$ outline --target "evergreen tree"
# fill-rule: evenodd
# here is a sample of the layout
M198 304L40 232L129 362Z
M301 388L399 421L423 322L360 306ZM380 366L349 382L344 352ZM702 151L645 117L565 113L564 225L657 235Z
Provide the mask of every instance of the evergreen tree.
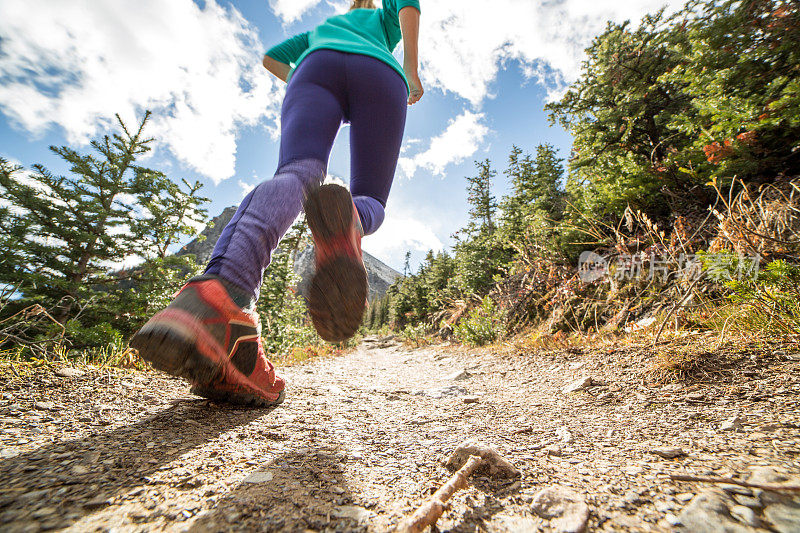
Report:
M645 16L639 28L631 29L629 22L621 24L609 23L607 30L595 39L589 48L581 77L560 101L548 105L552 121L558 121L571 132L574 138L569 180L567 186L578 208L595 216L621 215L628 204L658 217L667 213L668 204L664 200L662 188L680 189L700 184L680 171L670 160L672 150L680 150L690 142L687 136L670 130L666 124L690 105L690 97L685 93L686 81L665 79L665 75L687 59L681 50L688 38L678 24L673 23L680 15L667 19L660 13Z
M505 172L511 182L513 192L502 200L502 218L500 230L503 241L514 247L526 246L529 240L541 245L546 243L549 248L555 250L559 244L553 240L554 229L561 217L565 203L565 194L561 186L564 173L562 162L551 145L538 145L535 160L528 154L523 155L520 149L514 145L509 156L509 167Z
M158 276L163 275L166 264L178 269L176 276L180 280L193 269L192 258L167 260L168 247L182 237L196 234L196 224L205 219L205 210L200 206L208 200L199 195L200 185L183 181L181 186L170 181L163 173L137 165L135 160L150 150L151 139L144 137L143 131L149 116L148 112L135 130L129 130L117 116L120 132L92 141L93 153L84 154L66 146L50 148L69 164L70 175L64 176L54 174L42 165L34 165L31 173L0 159L0 238L7 252L0 261L0 284L16 287L16 300L5 311L10 312L34 302L53 310L56 319L67 326L74 342L92 344L103 343L103 336L129 334L145 319L141 303L162 298L163 294L146 294L155 287L143 287L144 297L131 297L138 289L133 280L144 272ZM138 259L146 262L138 268L120 270L118 265ZM70 321L80 313L83 322ZM162 292L175 292L173 286Z
M404 262L403 272L403 276L407 276L411 274L410 264L411 254L410 250L406 252Z
M469 208L469 222L465 232L472 237L490 235L495 230L495 222L494 218L497 207L497 202L491 191L492 181L496 175L496 171L492 169L490 161L487 159L475 162L478 172L475 176L467 176L467 187Z
M525 214L534 197L529 185L533 171L533 164L529 154L524 154L520 148L514 145L509 155L508 166L505 172L511 182L513 194L502 200L502 214L501 227L504 238L512 242L520 242L525 232Z
M589 46L581 77L560 101L548 105L552 121L558 121L572 133L574 141L567 188L577 212L566 213L578 226L584 215L616 220L628 206L646 212L652 219L664 218L672 213L706 207L717 195L707 182L735 177L746 182L763 182L800 173L800 97L800 3L788 0L693 0L680 12L666 18L662 12L646 16L638 28L632 29L629 23L613 24ZM670 199L680 198L680 206Z
M664 76L665 83L681 84L691 103L667 124L673 134L688 137L691 142L686 149L672 154L671 159L685 175L700 177L703 182L735 176L744 181L770 181L781 175L795 176L800 174L800 42L800 3L788 0L727 0L720 2L705 1L690 10L693 16L678 28L687 36L680 49L684 60Z
M468 225L455 235L456 240L455 251L456 259L455 282L462 293L469 295L485 293L491 286L495 277L508 265L511 257L511 251L503 246L495 234L496 230L495 218L497 203L491 191L493 178L497 175L491 167L491 162L487 159L483 161L476 161L477 175L467 177L468 202L470 207Z
M390 297L388 294L379 300L378 308L377 306L375 323L374 327L379 328L389 324L389 315Z
M443 251L430 259L430 265L423 280L424 288L429 300L429 308L428 313L434 313L444 309L455 295L453 289L453 277L455 273L455 260Z

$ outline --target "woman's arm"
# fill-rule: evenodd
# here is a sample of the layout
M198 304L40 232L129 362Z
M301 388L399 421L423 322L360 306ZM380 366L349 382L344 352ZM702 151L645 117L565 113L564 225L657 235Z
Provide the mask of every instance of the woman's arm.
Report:
M295 64L300 57L309 47L308 36L308 31L294 36L274 46L267 51L262 62L265 68L277 77L285 82L291 71L291 64Z
M267 55L265 55L263 61L263 66L270 72L285 83L292 67L284 63L278 61Z
M399 21L403 40L404 50L404 63L403 68L409 83L410 89L410 94L408 100L408 105L412 105L418 101L422 96L424 92L418 73L418 46L420 13L415 7L404 7L399 12Z

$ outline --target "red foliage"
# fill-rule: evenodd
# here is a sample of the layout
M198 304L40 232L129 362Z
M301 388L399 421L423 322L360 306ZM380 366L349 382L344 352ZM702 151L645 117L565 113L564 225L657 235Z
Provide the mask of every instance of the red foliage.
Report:
M738 134L736 137L736 140L741 143L750 146L756 144L757 134L755 131L749 131Z
M708 145L704 146L703 150L706 156L708 161L714 164L718 164L725 158L733 154L732 144L730 139L726 139L723 145L716 141Z

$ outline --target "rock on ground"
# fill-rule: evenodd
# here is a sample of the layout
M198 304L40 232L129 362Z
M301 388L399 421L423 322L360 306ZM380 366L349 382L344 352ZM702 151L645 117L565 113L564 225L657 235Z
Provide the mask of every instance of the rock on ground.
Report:
M591 377L584 377L570 383L564 387L563 386L562 392L567 394L588 388L592 386L594 382Z
M589 515L589 509L582 497L574 491L558 486L552 486L542 490L535 495L531 506L533 511L540 517L550 519L550 524L553 529L561 533L581 533L585 531Z

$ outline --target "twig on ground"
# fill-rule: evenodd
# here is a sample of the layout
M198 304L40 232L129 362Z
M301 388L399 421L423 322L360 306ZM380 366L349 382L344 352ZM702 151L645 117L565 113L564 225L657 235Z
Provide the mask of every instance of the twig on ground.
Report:
M682 400L688 403L698 404L711 405L715 405L719 402L694 399L685 398Z
M483 460L477 456L470 456L466 463L456 472L451 477L444 485L437 490L431 498L417 509L414 513L398 530L404 533L420 533L427 527L436 523L443 513L447 502L455 492L468 486L468 478L481 464Z
M800 485L796 484L788 483L781 484L777 483L773 484L769 483L754 483L737 480L733 478L706 476L676 475L670 475L670 479L677 481L693 481L711 483L731 484L746 487L778 492L800 492Z

